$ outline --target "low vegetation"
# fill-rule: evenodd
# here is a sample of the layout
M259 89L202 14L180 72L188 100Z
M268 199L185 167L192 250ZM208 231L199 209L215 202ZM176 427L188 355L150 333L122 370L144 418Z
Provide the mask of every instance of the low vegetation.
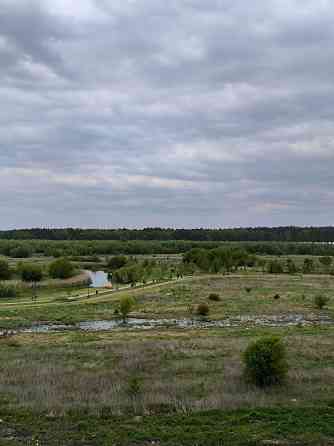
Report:
M6 256L21 245L33 253L31 257L8 257L0 260L0 347L2 360L0 374L0 444L17 446L43 444L101 446L194 445L194 434L199 446L278 444L324 444L333 435L332 387L334 365L333 332L334 309L332 295L334 280L330 253L319 248L320 257L312 256L311 248L302 256L286 256L289 250L305 249L286 243L278 256L279 244L239 244L160 241L156 242L140 241L57 242L0 240L0 251L6 245ZM74 325L82 321L114 319L112 331L84 332L78 330L49 333L29 333L19 331L24 327L46 323ZM96 293L87 287L85 270L103 270L112 275L115 292L108 291ZM177 252L183 244L183 256L152 252L159 246ZM147 320L145 330L134 327L135 318ZM165 321L163 326L149 325L151 321ZM26 299L37 290L38 300ZM141 249L152 253L139 256ZM271 250L270 256L260 255ZM12 335L10 329L20 330ZM125 324L130 316L132 324Z
M274 384L282 384L286 377L288 369L286 357L285 347L281 339L277 337L265 337L250 344L247 348L244 354L245 371L244 372L246 379L257 386L264 387L270 386Z

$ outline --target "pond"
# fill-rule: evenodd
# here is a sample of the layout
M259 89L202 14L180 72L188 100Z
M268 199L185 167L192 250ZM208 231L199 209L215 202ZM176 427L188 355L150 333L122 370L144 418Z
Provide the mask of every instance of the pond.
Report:
M103 271L99 271L93 272L95 271L86 270L87 274L88 274L91 281L91 283L90 287L95 288L111 288L112 286L111 282L110 281L110 276L107 272Z

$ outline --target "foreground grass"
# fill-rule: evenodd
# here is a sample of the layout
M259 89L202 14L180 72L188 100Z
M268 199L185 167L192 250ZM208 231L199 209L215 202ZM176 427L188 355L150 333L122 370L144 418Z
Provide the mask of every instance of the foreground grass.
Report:
M99 416L90 415L86 412L74 412L65 417L54 418L43 414L36 414L26 411L11 412L5 409L2 410L3 422L0 426L0 446L12 445L17 446L25 445L72 446L78 445L105 446L146 446L150 445L177 446L201 446L242 445L246 446L265 445L316 445L320 446L333 445L334 433L334 407L330 404L316 408L285 408L227 411L210 411L191 414L158 415L139 417L115 417L110 415L107 410Z
M35 335L21 334L0 341L0 445L36 445L38 440L40 445L117 445L121 446L148 445L246 445L267 444L271 440L283 445L310 444L325 445L334 444L334 392L333 388L334 344L334 328L298 328L281 329L221 330L166 330L142 332L121 331L98 333L60 333ZM289 355L290 371L286 385L265 391L246 384L242 377L241 354L252 340L269 333L283 336Z
M0 365L0 394L7 399L9 407L29 408L33 410L43 409L60 415L71 409L87 409L98 414L105 405L114 414L137 413L184 412L201 410L248 408L287 405L315 405L334 396L333 382L334 378L334 328L292 328L287 329L217 330L157 330L146 332L120 331L99 333L61 333L32 335L24 334L1 340L0 347L2 361ZM241 357L249 342L261 335L274 333L283 336L289 353L290 373L283 391L277 386L265 392L243 381Z

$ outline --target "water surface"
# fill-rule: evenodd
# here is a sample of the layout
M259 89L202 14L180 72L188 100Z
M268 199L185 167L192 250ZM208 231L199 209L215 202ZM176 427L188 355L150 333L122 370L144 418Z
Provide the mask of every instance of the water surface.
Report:
M93 271L88 270L86 271L89 276L91 281L91 285L89 285L93 288L107 288L111 287L111 282L110 282L108 273L104 271L97 271L95 272Z
M39 333L70 330L93 331L106 331L116 329L141 329L166 328L179 328L183 329L190 328L242 328L258 326L276 327L287 326L334 325L334 320L326 315L313 315L307 316L300 314L291 314L287 315L273 315L253 316L249 315L237 316L220 320L213 320L196 318L192 319L188 318L178 319L151 319L129 318L124 322L120 319L82 321L75 325L37 324L22 331L32 333Z

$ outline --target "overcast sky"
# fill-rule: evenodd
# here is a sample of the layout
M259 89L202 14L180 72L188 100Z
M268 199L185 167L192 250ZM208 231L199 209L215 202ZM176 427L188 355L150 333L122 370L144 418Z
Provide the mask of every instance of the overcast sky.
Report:
M117 227L169 226L176 227L216 227L270 225L325 225L334 223L334 2L329 0L100 0L0 0L0 228L44 226Z

